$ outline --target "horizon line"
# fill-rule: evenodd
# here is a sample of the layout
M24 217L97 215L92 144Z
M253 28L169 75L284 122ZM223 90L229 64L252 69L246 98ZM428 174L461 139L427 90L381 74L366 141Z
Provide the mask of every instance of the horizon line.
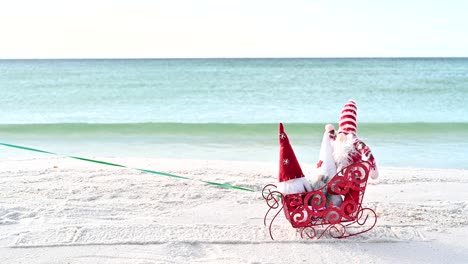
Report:
M266 60L273 59L271 60L278 59L468 59L468 56L368 56L370 57L362 56L353 56L333 57L329 57L326 56L322 57L88 57L78 58L70 57L56 58L52 57L48 58L0 58L0 61L15 60L249 60L249 59L253 60L262 59Z

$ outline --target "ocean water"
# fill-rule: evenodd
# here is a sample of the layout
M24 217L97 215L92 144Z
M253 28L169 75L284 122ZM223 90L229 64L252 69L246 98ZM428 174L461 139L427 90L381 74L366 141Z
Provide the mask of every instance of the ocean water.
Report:
M359 136L371 146L380 165L387 166L468 168L468 58L440 58L396 59L172 59L122 60L0 60L0 142L31 146L71 155L98 156L137 156L200 159L224 159L276 161L278 157L277 134L277 122L283 122L300 161L311 166L316 162L324 124L331 123L336 126L341 108L348 99L356 99L358 107ZM1 147L0 157L23 156L31 157L41 155Z

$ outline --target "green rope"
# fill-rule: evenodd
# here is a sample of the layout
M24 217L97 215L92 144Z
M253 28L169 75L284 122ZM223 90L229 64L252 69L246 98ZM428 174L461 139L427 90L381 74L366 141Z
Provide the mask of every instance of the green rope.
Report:
M126 168L143 172L157 175L175 178L188 180L199 181L211 185L229 189L235 189L247 191L251 192L255 192L255 190L248 188L227 184L195 179L187 177L157 171L145 169L134 168L118 164L97 160L85 158L74 156L66 156L51 152L33 148L0 142L0 145L13 148L42 153L59 156L89 162L105 165L117 167Z

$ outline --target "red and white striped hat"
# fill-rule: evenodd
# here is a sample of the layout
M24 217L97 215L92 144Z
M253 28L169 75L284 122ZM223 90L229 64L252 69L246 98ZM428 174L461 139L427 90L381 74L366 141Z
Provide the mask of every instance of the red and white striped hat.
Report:
M356 134L357 132L357 106L355 101L353 100L348 100L348 101L344 106L340 114L339 127L338 133L342 132L347 133L351 133Z

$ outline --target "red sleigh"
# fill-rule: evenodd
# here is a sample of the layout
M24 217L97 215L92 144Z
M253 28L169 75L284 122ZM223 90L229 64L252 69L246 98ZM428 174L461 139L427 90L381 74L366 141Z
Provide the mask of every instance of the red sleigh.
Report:
M364 233L370 230L375 226L377 219L376 213L370 208L363 207L362 203L369 175L370 164L367 162L357 162L345 168L339 172L323 187L315 191L302 193L285 195L276 190L276 186L272 184L266 185L263 190L263 196L269 208L264 218L264 224L267 225L267 219L269 215L274 215L269 221L269 231L271 239L273 239L272 228L273 223L282 210L287 220L291 223L292 227L297 228L300 232L302 238L321 238L328 235L333 238L344 238ZM326 197L324 193L325 188L329 193L340 195L345 199L340 207L333 207L331 203L327 206Z

